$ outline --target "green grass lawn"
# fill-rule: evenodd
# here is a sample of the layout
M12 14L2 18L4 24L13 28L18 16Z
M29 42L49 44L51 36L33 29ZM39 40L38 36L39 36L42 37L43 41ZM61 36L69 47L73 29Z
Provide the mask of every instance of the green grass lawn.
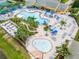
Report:
M0 34L0 47L4 53L5 55L6 57L7 55L7 59L30 59L30 57L27 52L27 55L26 55L19 50L20 51L15 50L17 49L15 48L9 43L4 39L6 38L3 38L3 35L5 34L1 33Z
M24 59L20 52L16 51L17 50L10 45L11 44L5 43L7 42L3 39L5 38L0 38L0 46L8 58L9 59L22 59L23 58Z

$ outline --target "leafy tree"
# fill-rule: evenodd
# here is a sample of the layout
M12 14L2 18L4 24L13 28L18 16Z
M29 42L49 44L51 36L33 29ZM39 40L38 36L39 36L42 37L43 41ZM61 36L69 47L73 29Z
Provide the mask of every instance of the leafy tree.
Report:
M69 0L58 0L62 3L65 3Z
M79 0L74 0L74 4L73 2L72 6L70 10L71 14L74 13L72 14L77 14L79 11Z
M60 23L61 25L65 25L67 23L65 21L61 20Z
M79 0L75 0L73 4L72 3L72 8L79 8Z

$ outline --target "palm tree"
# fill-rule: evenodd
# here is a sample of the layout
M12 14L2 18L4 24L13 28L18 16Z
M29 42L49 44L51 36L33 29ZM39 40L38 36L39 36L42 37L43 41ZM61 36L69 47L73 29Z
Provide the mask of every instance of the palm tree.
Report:
M49 29L48 25L45 25L44 30L46 31L50 30Z
M27 33L25 31L25 27L20 27L22 28L19 27L16 33L16 38L18 38L24 40L24 38L25 38Z
M28 17L26 22L33 28L37 28L38 26L38 22L34 20L37 18L33 17L29 17L31 16Z
M61 25L65 25L67 23L65 21L61 20L60 23Z
M70 53L68 47L68 41L66 41L65 44L64 43L61 47L57 47L57 53L58 53L56 57L54 58L57 59L63 59L67 56L71 54Z
M21 25L23 24L19 25L17 32L15 33L16 35L15 36L16 38L21 40L21 41L25 42L26 38L34 34L33 32L29 32L25 25Z
M10 18L10 20L14 22L18 25L23 19L22 18L18 18L15 16L14 18Z

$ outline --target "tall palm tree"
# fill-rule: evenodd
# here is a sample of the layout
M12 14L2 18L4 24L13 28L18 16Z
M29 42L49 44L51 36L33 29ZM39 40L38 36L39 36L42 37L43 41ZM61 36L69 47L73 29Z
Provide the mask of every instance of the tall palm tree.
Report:
M26 22L32 27L37 28L38 26L38 22L34 20L37 18L33 17L29 17L31 16L28 17Z
M23 41L23 43L26 39L28 37L34 34L32 33L34 32L29 32L25 25L21 25L23 24L19 25L17 32L14 34L16 34L15 37Z

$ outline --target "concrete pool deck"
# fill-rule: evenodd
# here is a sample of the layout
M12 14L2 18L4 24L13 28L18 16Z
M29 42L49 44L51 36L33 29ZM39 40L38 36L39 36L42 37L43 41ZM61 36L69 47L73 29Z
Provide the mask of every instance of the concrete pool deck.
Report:
M65 41L65 40L69 40L70 44L72 43L73 39L73 37L74 39L78 29L78 27L76 23L75 19L67 15L63 15L55 13L51 15L54 17L50 17L52 18L46 16L45 13L45 11L40 10L26 9L20 9L22 10L18 10L14 12L14 15L18 15L20 13L24 11L36 13L39 13L39 16L42 18L48 19L48 26L52 25L50 26L52 27L56 27L54 28L58 29L58 31L56 35L52 35L51 31L50 30L46 31L48 32L44 31L44 25L39 25L37 29L36 30L38 33L28 38L26 42L26 48L30 54L35 58L33 59L37 58L42 59L48 59L52 58L53 59L55 57L56 53L56 47L58 47L62 45ZM51 50L45 53L43 53L37 50L38 49L34 47L33 42L36 38L37 40L41 38L43 38L51 42L52 48ZM61 25L60 24L61 20L63 20L67 23L66 24L65 26ZM56 18L59 17L59 19ZM46 35L47 33L47 37Z
M27 49L35 58L39 56L40 56L39 59L42 59L42 57L46 56L46 59L49 59L50 54L51 56L53 55L54 55L56 49L55 48L54 42L50 39L43 36L43 38L40 38L38 36L36 37L31 37L33 38L29 40L26 48L27 48ZM51 47L52 48L48 50L50 51L45 50L48 52L43 52L38 50L33 44L34 39L39 40L40 39L42 40L42 39L50 41ZM51 54L51 53L52 53L53 54ZM43 55L45 56L42 56ZM53 57L54 57L55 56L53 56ZM37 39L37 38L38 38L38 39Z
M32 44L34 47L35 48L42 53L46 53L51 51L53 46L52 45L51 41L48 40L43 38L37 38L33 40L32 43Z
M44 25L38 26L37 30L36 30L38 33L28 38L28 41L26 45L27 50L36 58L37 56L39 59L43 59L41 58L45 59L49 59L51 58L49 57L54 58L56 54L55 55L56 51L56 47L59 46L61 46L65 41L66 40L68 39L70 43L69 46L72 42L74 40L70 37L73 37L74 38L78 29L78 27L75 20L73 19L75 18L69 17L71 16L56 14L56 13L52 15L54 16L51 18L44 15L45 12L44 11L36 10L26 10L29 12L37 12L41 14L39 15L43 18L45 18L49 20L48 23L48 25L50 25L57 28L58 29L58 33L57 34L53 36L50 31L47 32L48 36L45 36L46 33L43 28L44 28ZM37 40L41 38L45 38L50 41L52 42L52 50L51 48L50 52L44 53L44 56L43 53L40 52L42 51L38 51L38 49L34 47L33 43L32 45L33 41L37 38L39 38ZM66 24L65 26L60 25L60 21L63 20L67 23ZM55 14L58 18L59 16L59 20L57 19L55 18L57 17L54 17ZM62 28L62 29L59 28L63 27Z

